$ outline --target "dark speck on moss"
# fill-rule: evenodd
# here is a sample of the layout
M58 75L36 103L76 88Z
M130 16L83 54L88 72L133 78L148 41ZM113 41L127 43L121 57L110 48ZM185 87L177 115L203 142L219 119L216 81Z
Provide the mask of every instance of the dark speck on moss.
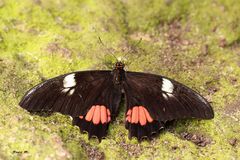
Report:
M206 145L211 144L211 139L203 136L204 135L195 134L184 132L180 134L182 135L181 136L182 138L192 142L197 145L201 147L205 147Z

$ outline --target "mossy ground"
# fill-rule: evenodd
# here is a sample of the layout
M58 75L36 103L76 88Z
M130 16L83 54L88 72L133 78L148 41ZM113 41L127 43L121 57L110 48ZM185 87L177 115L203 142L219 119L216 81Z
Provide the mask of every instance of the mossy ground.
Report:
M240 4L233 0L204 0L200 1L182 0L152 0L148 1L132 0L128 1L124 0L119 1L109 0L96 1L92 0L0 0L0 136L0 159L136 159L239 159L240 155L240 100ZM126 62L128 70L149 72L164 75L175 79L198 91L210 101L215 111L215 118L211 120L186 120L175 123L172 128L165 130L153 140L140 143L135 139L129 140L127 132L124 127L124 107L115 122L110 125L108 137L100 143L95 139L88 140L87 135L80 133L78 128L71 125L71 119L58 113L48 117L30 114L18 106L18 102L28 89L45 79L72 71L91 69L105 69L110 67L115 60L105 48L114 51L116 56L122 56L126 54ZM200 147L193 143L200 136L209 141L205 147ZM184 139L183 133L193 134L192 141ZM106 45L104 48L98 41L99 36ZM136 45L142 37L142 42Z

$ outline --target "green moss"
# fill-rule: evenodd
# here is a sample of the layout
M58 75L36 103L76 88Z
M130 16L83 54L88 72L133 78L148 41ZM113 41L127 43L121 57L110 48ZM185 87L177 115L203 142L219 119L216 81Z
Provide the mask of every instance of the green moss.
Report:
M239 143L231 145L230 140L236 138L238 143L240 139L239 134L240 130L239 123L240 115L238 105L240 82L239 52L240 48L240 19L238 18L240 5L233 0L205 1L175 0L153 0L146 2L133 0L116 2L112 0L105 0L101 3L93 0L61 0L57 1L51 0L36 1L32 0L17 1L13 0L0 0L0 129L0 159L85 159L92 158L119 159L119 157L129 159L237 159L240 155ZM23 110L18 106L18 102L27 90L42 80L72 71L90 69L111 69L116 59L108 52L107 48L112 50L116 56L125 56L127 70L142 71L165 75L183 83L198 91L210 101L215 111L215 118L211 120L186 120L177 122L172 129L167 129L153 140L139 143L135 138L128 140L128 132L124 127L124 113L125 109L123 103L120 113L115 122L110 125L108 137L100 143L95 139L88 140L87 134L81 134L78 127L72 127L69 117L58 114L54 114L49 117L33 115ZM201 147L181 138L182 131L202 135L210 139L211 143L205 147ZM105 45L99 44L99 36ZM142 37L142 41L138 43Z

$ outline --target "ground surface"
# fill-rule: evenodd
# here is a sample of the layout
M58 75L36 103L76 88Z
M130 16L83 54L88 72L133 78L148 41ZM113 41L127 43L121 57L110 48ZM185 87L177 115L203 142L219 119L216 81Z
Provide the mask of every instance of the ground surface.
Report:
M0 159L138 159L173 159L177 160L184 159L239 159L240 155L240 71L240 4L233 0L152 0L148 1L126 0L117 1L111 0L96 1L92 0L0 0ZM127 132L124 128L124 105L116 121L110 125L108 137L100 143L96 140L88 140L87 134L80 134L79 129L72 126L70 118L59 114L55 114L49 117L42 117L30 114L18 106L18 102L28 89L45 79L72 71L91 69L103 69L110 68L115 60L109 53L106 48L113 51L117 57L125 55L127 70L150 72L167 76L175 79L198 91L211 102L215 112L215 118L211 120L187 120L175 122L173 126L163 131L160 136L151 141L145 141L139 144L136 139L129 140ZM102 47L98 40L99 35L106 46ZM142 37L142 42L136 45Z

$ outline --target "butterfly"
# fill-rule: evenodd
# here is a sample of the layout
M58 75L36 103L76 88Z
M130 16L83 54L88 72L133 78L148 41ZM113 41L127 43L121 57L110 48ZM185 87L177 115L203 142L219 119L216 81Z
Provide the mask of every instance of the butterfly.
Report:
M121 100L124 96L126 109L125 112L125 126L129 131L129 138L135 137L139 140L146 138L151 139L154 133L159 133L159 130L165 127L166 122L179 119L193 118L206 119L210 119L214 117L214 113L212 108L205 98L196 92L184 85L172 79L159 75L146 73L125 71L123 62L117 61L113 70L103 70L83 71L68 73L45 81L35 86L26 93L19 104L23 108L31 112L49 111L50 112L59 112L72 117L73 125L79 126L80 130L88 132L89 138L96 137L100 140L106 136L109 125L116 117L119 111Z

